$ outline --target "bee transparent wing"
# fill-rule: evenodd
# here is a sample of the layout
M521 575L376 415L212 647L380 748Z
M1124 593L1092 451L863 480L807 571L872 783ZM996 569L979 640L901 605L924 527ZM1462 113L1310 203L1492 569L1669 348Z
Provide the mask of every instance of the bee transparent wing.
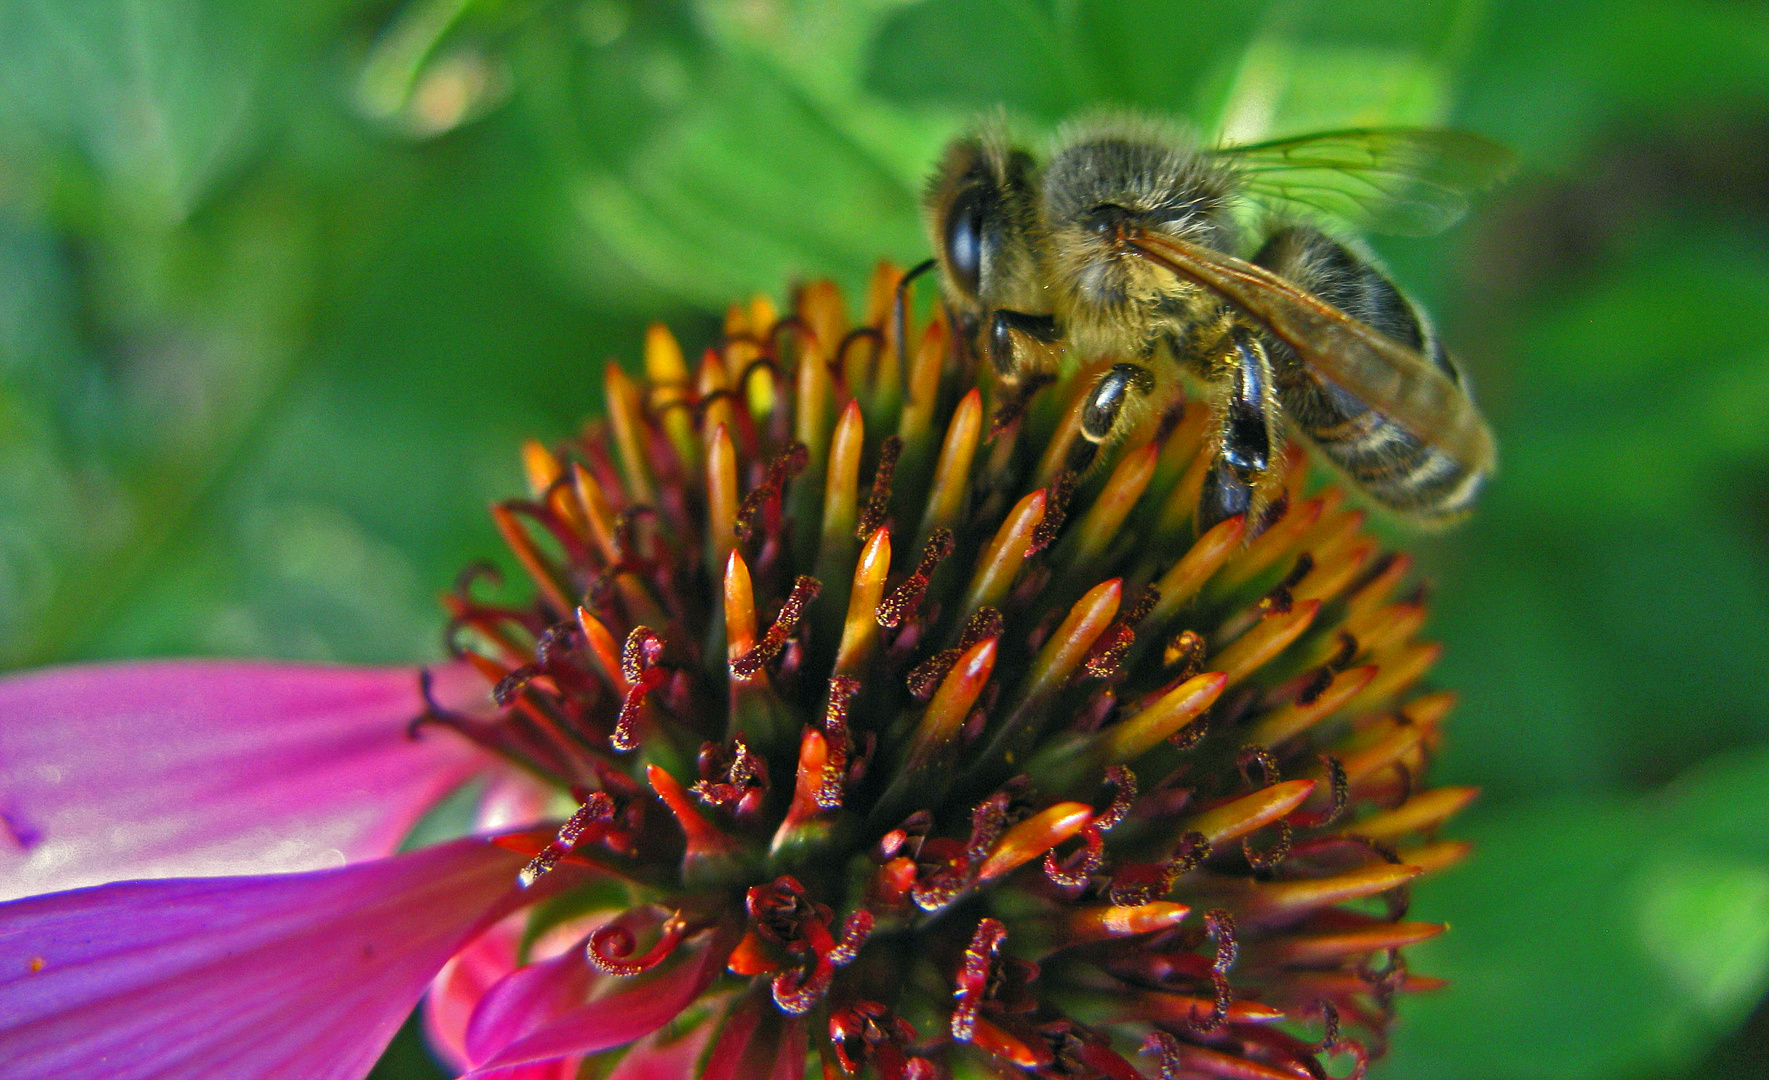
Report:
M1140 255L1188 280L1194 281L1236 306L1297 352L1314 374L1349 393L1419 440L1476 471L1490 466L1494 452L1491 433L1462 390L1425 357L1379 333L1281 277L1233 256L1168 236L1146 233L1130 238Z
M1416 128L1368 128L1326 132L1221 149L1218 153L1244 177L1250 198L1283 216L1324 214L1361 230L1416 236L1441 232L1467 214L1471 196L1504 180L1516 169L1516 157L1503 146L1475 134L1451 130Z

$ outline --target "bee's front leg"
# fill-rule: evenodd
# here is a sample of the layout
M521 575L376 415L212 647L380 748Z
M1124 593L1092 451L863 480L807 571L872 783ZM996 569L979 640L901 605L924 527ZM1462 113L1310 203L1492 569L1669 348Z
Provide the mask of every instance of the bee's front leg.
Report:
M991 438L1019 418L1034 393L1053 379L1060 362L1061 332L1053 316L1031 314L1005 309L997 309L991 313L984 349L1004 388L992 426Z
M1098 447L1108 440L1117 428L1125 407L1132 393L1142 396L1152 394L1156 388L1156 379L1145 364L1122 362L1114 365L1100 377L1089 394L1083 407L1080 420L1081 439L1074 444L1068 466L1079 473L1090 465Z
M1213 366L1224 392L1217 400L1214 462L1205 479L1195 520L1196 531L1200 534L1231 517L1255 511L1262 488L1271 473L1277 454L1275 423L1277 414L1272 369L1257 336L1244 326L1231 326L1224 338L1225 348Z
M1060 341L1060 331L1053 316L1031 314L1005 309L998 309L991 313L986 348L989 359L996 372L1004 381L1019 382L1028 374L1041 370L1046 366L1039 355Z

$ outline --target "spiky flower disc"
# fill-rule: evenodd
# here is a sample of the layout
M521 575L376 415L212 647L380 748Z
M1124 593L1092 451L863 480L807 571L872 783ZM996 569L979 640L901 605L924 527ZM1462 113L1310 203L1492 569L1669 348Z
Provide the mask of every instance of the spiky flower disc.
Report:
M1278 1078L1357 1074L1382 1045L1396 993L1432 984L1407 972L1401 950L1443 928L1406 918L1409 882L1465 854L1434 832L1473 792L1420 785L1450 696L1414 692L1439 650L1414 639L1426 613L1404 555L1384 554L1336 487L1307 490L1303 455L1292 452L1284 492L1256 523L1233 518L1194 538L1208 404L1190 401L1145 421L1082 476L1065 471L1093 365L1041 389L1022 411L934 322L904 329L890 316L900 274L881 267L857 329L833 285L804 286L784 319L764 300L730 311L722 340L691 367L667 330L650 331L642 381L608 364L605 415L560 448L526 447L532 497L496 507L496 522L536 589L518 608L477 598L470 579L449 600L458 648L495 684L496 720L433 714L571 793L580 807L558 830L504 838L534 858L522 878L559 894L535 910L540 924L611 905L622 912L587 939L588 960L616 979L693 964L704 1021L717 1029L702 1058L705 1075L915 1078L958 1076Z

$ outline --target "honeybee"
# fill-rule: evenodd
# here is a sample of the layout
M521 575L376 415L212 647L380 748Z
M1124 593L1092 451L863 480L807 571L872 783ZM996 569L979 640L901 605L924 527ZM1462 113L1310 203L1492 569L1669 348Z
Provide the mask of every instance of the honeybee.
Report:
M1311 222L1323 215L1346 226L1418 235L1441 230L1466 212L1469 194L1502 178L1512 166L1509 152L1476 135L1432 129L1360 129L1212 149L1171 128L1136 118L1105 118L1065 129L1043 165L994 124L950 144L923 200L945 302L960 338L991 361L1006 385L1026 394L1068 358L1116 357L1082 405L1079 467L1122 428L1131 401L1163 398L1186 376L1207 386L1214 404L1213 455L1195 521L1200 531L1233 515L1259 511L1273 486L1286 427L1296 430L1357 487L1383 506L1423 524L1447 523L1467 512L1494 463L1492 436L1428 319L1362 247ZM1250 209L1264 212L1264 222L1250 231L1242 222Z

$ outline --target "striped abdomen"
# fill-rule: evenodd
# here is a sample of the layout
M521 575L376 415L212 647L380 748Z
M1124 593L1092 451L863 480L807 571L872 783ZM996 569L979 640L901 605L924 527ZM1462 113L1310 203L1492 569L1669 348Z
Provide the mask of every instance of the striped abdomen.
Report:
M1486 464L1471 465L1458 460L1414 437L1368 404L1336 386L1320 380L1287 344L1269 338L1265 344L1273 367L1279 401L1287 418L1337 467L1375 500L1396 511L1424 519L1444 519L1459 515L1471 506L1487 476ZM1371 261L1310 226L1291 226L1273 234L1253 261L1305 289L1354 318L1428 358L1460 385L1461 377L1424 316Z

